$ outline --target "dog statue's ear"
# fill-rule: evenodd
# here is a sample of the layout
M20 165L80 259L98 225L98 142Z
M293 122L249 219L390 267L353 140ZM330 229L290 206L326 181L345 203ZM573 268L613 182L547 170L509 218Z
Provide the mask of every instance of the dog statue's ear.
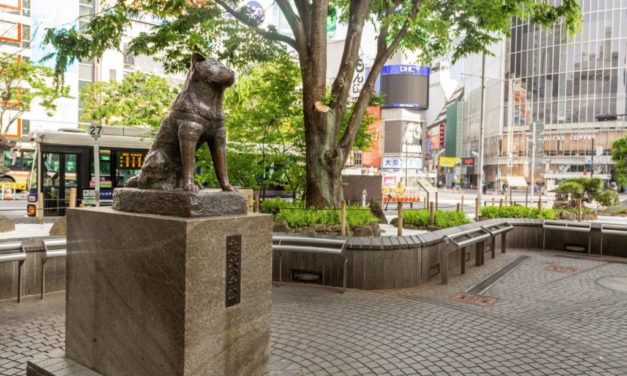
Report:
M202 55L200 53L194 52L192 55L192 64L195 64L203 61L207 59Z

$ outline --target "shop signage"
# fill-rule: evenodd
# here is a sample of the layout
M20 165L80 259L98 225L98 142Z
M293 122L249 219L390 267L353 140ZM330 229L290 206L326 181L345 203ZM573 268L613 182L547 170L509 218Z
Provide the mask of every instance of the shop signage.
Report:
M568 137L572 141L588 141L592 140L596 138L596 135L592 134L573 134ZM564 141L566 136L562 135L546 135L542 137L543 142L544 141Z
M462 158L461 163L463 166L472 167L474 166L474 157L464 157L466 158Z
M439 165L440 167L451 168L455 167L459 162L461 158L454 157L450 157L440 156L439 161Z

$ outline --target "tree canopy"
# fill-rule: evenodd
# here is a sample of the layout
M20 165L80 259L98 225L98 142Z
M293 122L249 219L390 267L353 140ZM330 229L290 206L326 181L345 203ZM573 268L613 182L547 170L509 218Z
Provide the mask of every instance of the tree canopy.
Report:
M400 50L417 51L423 64L427 64L435 57L450 54L455 60L470 53L488 52L487 46L509 34L512 19L519 18L546 26L559 23L572 34L580 28L581 14L578 0L563 0L556 6L546 1L524 0L300 0L275 0L291 31L290 35L282 34L272 25L265 27L249 8L238 6L239 0L118 0L114 5L95 16L82 33L74 28L49 30L44 40L55 48L56 70L59 75L76 59L98 59L108 48L119 49L124 30L134 19L151 17L160 19L149 32L143 33L130 42L129 49L134 54L157 54L169 70L181 70L186 66L191 51L209 54L236 66L246 66L250 61L270 61L287 48L295 52L300 66L307 176L306 193L308 206L337 206L342 198L341 172L352 148L374 90L375 81L387 60ZM374 24L376 31L375 39L362 42L375 44L376 52L363 86L354 104L350 105L348 98L366 22ZM337 74L327 78L327 16L332 9L347 26L344 45Z
M132 72L124 76L124 80L117 82L98 81L84 86L81 90L80 95L84 108L80 121L107 124L116 124L128 126L147 125L157 128L168 112L177 92L177 88L163 78L156 75L139 72Z
M615 140L612 145L612 150L611 152L612 158L615 163L615 168L616 178L619 183L624 185L627 184L627 136L623 137Z
M37 101L46 111L50 117L56 109L56 100L61 97L67 97L69 93L69 87L63 85L59 86L52 85L54 73L50 68L32 63L30 60L11 54L1 54L0 59L0 135L5 135L13 124L19 119L24 112L29 111L33 102Z

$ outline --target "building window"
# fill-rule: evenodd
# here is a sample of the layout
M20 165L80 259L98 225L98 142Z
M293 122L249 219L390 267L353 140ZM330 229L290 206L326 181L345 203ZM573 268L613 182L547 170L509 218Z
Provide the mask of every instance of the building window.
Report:
M31 37L31 29L30 25L22 25L21 38L22 39L21 44L22 48L26 48L30 47Z
M21 134L24 135L28 135L30 132L30 120L22 119L21 122Z

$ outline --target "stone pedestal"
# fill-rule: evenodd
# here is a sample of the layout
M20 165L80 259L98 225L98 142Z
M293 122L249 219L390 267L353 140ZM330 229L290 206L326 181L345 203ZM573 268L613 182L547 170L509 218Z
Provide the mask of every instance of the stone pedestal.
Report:
M68 224L66 358L102 375L255 375L260 373L269 356L271 313L271 215L248 215L202 218L183 218L121 212L106 208L68 210ZM37 364L32 363L29 368L35 369Z

